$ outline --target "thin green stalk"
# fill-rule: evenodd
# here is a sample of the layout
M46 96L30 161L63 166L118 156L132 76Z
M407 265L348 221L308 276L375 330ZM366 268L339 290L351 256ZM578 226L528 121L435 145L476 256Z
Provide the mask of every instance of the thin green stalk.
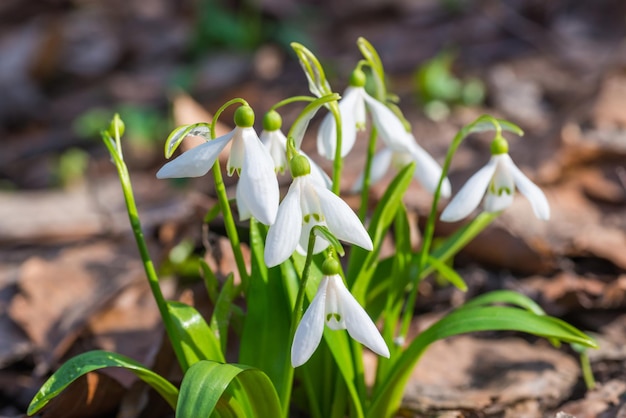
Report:
M361 221L364 222L367 214L369 196L371 181L371 174L373 157L376 149L377 129L372 127L368 144L365 168L363 176L363 180L361 194L361 203L358 214Z
M342 150L342 133L341 118L338 107L336 103L331 103L329 107L332 114L335 120L336 126L336 147L333 165L333 169L332 190L336 195L340 195L341 181L341 174L343 161L341 156Z
M215 163L213 169L215 187L223 217L226 230L235 259L236 264L241 278L241 285L245 293L249 282L249 275L246 269L245 262L241 248L240 241L234 218L233 217L222 176L219 158Z
M433 199L430 212L425 227L423 235L422 247L419 253L417 268L417 272L413 279L411 289L406 304L402 320L402 324L399 336L402 340L408 332L416 301L419 281L422 279L422 275L434 236L434 231L437 213L437 209L441 195L441 189L450 167L452 159L461 143L474 128L480 124L485 122L493 124L497 136L501 136L501 127L497 120L490 116L486 115L480 117L473 122L463 127L455 136L448 150L442 169L442 173L437 186Z
M115 139L111 138L108 132L103 133L105 143L115 163L122 188L124 197L131 226L149 284L152 293L158 308L168 336L182 370L186 371L190 366L187 362L173 321L166 301L161 290L157 273L150 256L149 251L143 233L135 201L129 174L128 169L122 157L119 127L115 124L116 128L114 131ZM114 145L111 140L115 141Z
M237 267L241 280L241 286L245 294L249 281L249 275L247 271L243 255L241 248L240 241L235 221L233 217L225 187L218 157L213 167L214 181L219 204L223 215L226 230L234 256ZM223 111L232 104L241 104L247 107L248 103L244 99L236 98L227 102L218 109L214 116L210 127L211 139L215 139L216 135L215 129L217 120Z
M315 97L307 96L294 96L282 100L273 105L270 109L271 110L275 110L286 105L293 103L302 101L307 102L311 102L316 100L316 98Z
M590 361L587 350L580 351L580 361L582 372L583 378L586 386L588 390L592 390L595 386L595 379L591 367Z
M306 258L301 277L300 285L296 299L290 327L289 340L292 344L297 327L303 315L304 296L306 292L306 288L309 276L313 255L313 250L316 236L313 230L312 230L309 236ZM291 361L288 357L286 366L287 374L285 388L286 393L281 396L282 408L285 418L288 418L289 414L290 395L294 373L294 369L291 365Z

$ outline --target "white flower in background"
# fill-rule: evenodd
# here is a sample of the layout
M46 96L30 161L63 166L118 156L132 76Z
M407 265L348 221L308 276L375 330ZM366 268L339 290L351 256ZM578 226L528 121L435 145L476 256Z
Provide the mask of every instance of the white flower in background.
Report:
M346 329L351 337L366 346L377 354L388 358L390 354L387 345L369 316L347 289L338 273L339 269L338 261L332 258L326 260L322 268L324 275L314 298L301 320L296 331L291 351L291 362L293 367L297 367L307 362L318 346L321 340L325 325L334 330ZM337 266L328 265L333 263Z
M372 161L372 166L370 174L370 184L373 184L382 179L387 172L390 166L398 170L413 162L415 163L414 177L426 190L432 194L436 191L437 186L442 173L442 167L422 147L417 144L412 134L407 133L408 141L399 142L383 148L375 155ZM441 191L441 196L446 198L451 195L451 185L449 180L446 176L442 184ZM362 172L355 182L352 191L361 191L365 175Z
M364 89L365 81L365 75L358 67L351 75L350 83L338 105L342 123L342 158L352 149L356 139L357 131L365 129L366 123L366 108L370 112L373 124L377 130L378 134L386 146L375 158L372 164L371 183L378 181L385 175L390 165L399 169L412 162L416 162L415 178L431 193L435 192L442 170L438 163L421 147L417 143L413 135L407 131L405 125L395 113L387 106L369 95ZM325 116L318 133L318 152L327 159L334 159L336 147L336 125L334 116L330 113ZM445 178L441 193L444 198L450 196L451 188L449 180ZM362 187L363 179L362 175L355 183L353 190L358 190Z
M300 155L296 155L290 163L293 180L286 195L280 205L275 223L270 226L266 241L264 258L267 266L272 267L281 263L287 259L297 250L302 254L306 254L310 231L316 225L324 225L339 239L354 244L371 251L373 247L372 241L360 220L348 205L338 196L316 181L310 173L310 165L307 159ZM324 238L316 237L312 253L319 253L328 247L329 243Z
M195 177L203 176L212 168L220 153L228 143L232 141L231 149L227 164L228 176L237 171L240 176L236 192L236 200L241 220L245 220L253 216L262 223L268 225L274 223L278 209L279 195L278 183L274 170L274 164L271 155L262 143L252 127L254 120L254 114L250 106L240 106L235 113L236 128L225 135L200 145L185 152L175 159L164 165L157 173L157 178L172 178Z
M550 210L548 202L543 192L519 170L508 154L508 143L502 138L497 138L491 143L492 156L489 162L469 179L454 198L450 202L441 215L441 220L447 222L455 222L468 216L473 210L477 208L484 196L484 211L489 212L498 212L509 206L512 202L516 186L529 201L536 217L542 220L548 220L550 216Z
M273 160L276 172L283 173L288 166L287 155L287 138L281 130L282 120L281 116L276 111L272 110L264 115L263 124L263 130L260 135L260 140L268 150ZM328 189L332 186L332 181L328 176L309 156L302 152L301 154L308 159L311 169L311 175Z

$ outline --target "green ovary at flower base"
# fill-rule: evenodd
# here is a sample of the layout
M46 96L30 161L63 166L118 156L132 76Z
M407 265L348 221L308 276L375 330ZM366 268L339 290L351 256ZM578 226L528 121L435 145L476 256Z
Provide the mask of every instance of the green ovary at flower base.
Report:
M254 120L254 114L250 106L240 106L235 113L235 119L236 127L230 132L220 137L207 142L185 152L180 156L164 165L157 173L158 178L202 177L212 168L220 153L228 143L232 142L227 168L229 175L237 171L240 177L236 192L236 200L241 220L245 220L253 216L261 222L267 225L274 223L278 209L279 193L278 183L274 170L274 165L272 157L252 127Z
M260 135L260 140L268 150L273 160L276 173L277 172L283 173L288 166L287 155L287 138L281 130L282 123L282 119L279 113L274 110L270 110L264 117L263 122L263 130ZM325 172L307 155L301 152L301 154L309 161L312 177L327 188L330 188L332 184L331 180Z
M297 250L305 255L310 231L316 225L325 225L339 239L354 244L371 251L373 247L372 241L360 220L348 205L339 197L317 182L312 176L309 161L301 155L297 155L290 162L291 172L294 178L285 197L279 207L275 223L270 226L267 237L264 258L268 267L276 266L286 260ZM329 243L322 238L316 237L313 253L319 253L328 247Z
M339 263L332 255L324 263L322 267L323 278L314 298L299 324L295 334L291 352L291 362L293 367L297 367L307 362L320 343L325 325L334 330L346 329L351 337L369 348L377 354L388 358L390 354L387 345L373 322L365 311L347 289L339 273L340 268Z
M550 216L550 208L547 200L543 192L519 170L508 154L508 144L504 138L496 137L492 143L491 150L492 156L489 162L469 179L441 214L441 220L447 222L455 222L468 216L473 210L477 208L484 196L484 208L486 212L500 212L512 203L516 186L528 200L537 219L548 220Z

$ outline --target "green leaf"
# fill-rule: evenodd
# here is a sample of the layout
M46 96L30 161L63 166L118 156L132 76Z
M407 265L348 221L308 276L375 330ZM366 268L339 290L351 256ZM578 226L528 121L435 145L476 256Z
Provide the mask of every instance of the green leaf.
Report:
M178 127L171 132L165 143L165 156L168 160L173 154L185 137L190 135L203 137L206 139L210 139L210 124L206 123L195 123L197 124L185 125Z
M349 262L347 275L348 279L348 283L352 283L351 290L352 294L360 303L364 302L367 289L377 264L378 255L382 242L387 231L394 219L398 210L402 204L402 199L411 181L415 165L412 163L403 168L396 176L387 189L377 206L373 215L368 230L373 242L373 251L369 252L358 247L353 247Z
M524 309L537 315L545 315L545 311L533 300L522 294L514 291L506 290L497 290L480 295L467 302L458 309L464 309L490 305L498 303L501 304L510 304Z
M326 78L323 68L313 53L302 45L296 42L292 42L291 45L297 56L307 78L309 85L309 89L317 98L332 93L332 90Z
M501 129L505 131L511 132L520 136L523 136L523 130L518 126L510 122L503 119L498 119L493 117L489 115L483 115L478 118L472 123L466 126L468 131L464 134L469 136L469 134Z
M296 148L300 150L303 137L311 119L314 117L319 109L331 102L335 102L340 99L340 95L336 93L332 93L321 97L308 104L298 116L292 125L288 133L288 138L293 138Z
M194 308L181 302L173 301L166 302L174 324L174 328L180 343L186 362L186 368L190 367L194 364L201 360L225 361L221 348L220 343L200 313Z
M119 354L103 351L91 351L72 358L63 364L42 386L32 400L28 408L27 414L32 415L41 410L49 401L55 397L71 383L80 377L92 371L110 367L119 367L124 368L132 372L158 392L168 403L172 408L176 408L178 389L165 379L134 360Z
M260 369L269 377L281 398L285 402L291 387L290 375L292 371L290 361L290 322L292 308L288 303L288 296L283 286L279 268L267 269L264 262L264 242L265 234L261 231L262 225L252 220L250 224L251 278L247 294L247 312L241 340L239 358L240 362Z
M437 271L440 274L450 283L458 289L464 292L467 291L467 286L463 279L454 269L447 265L439 259L429 256L428 261Z
M225 354L227 343L228 331L231 315L235 306L232 303L234 296L234 274L229 274L218 295L210 322L210 327L213 333L220 342L222 351Z
M185 375L182 382L178 404L176 410L176 418L199 418L213 416L262 418L267 417L279 417L283 416L277 396L269 378L261 371L244 365L232 364L222 364L210 361L200 361L192 366Z
M384 103L386 102L385 74L382 62L376 50L369 41L362 37L359 37L357 41L357 45L363 56L368 63L373 72L375 84L376 95L379 100Z
M488 307L461 308L444 317L417 337L396 361L385 380L375 392L371 406L367 412L367 416L372 418L389 417L396 411L400 404L404 388L416 363L429 345L438 340L452 336L469 332L506 330L523 332L547 338L552 338L571 343L575 343L590 347L596 347L595 341L585 334L561 320L550 316L538 315L528 311L510 307L490 306Z

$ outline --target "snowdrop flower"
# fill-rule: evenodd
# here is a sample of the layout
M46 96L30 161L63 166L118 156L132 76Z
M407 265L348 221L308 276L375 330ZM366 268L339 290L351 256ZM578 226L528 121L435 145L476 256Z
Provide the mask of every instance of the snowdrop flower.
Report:
M235 113L235 129L227 134L188 150L175 159L164 165L157 173L157 178L199 177L205 174L212 168L220 153L228 143L232 141L231 149L227 164L228 176L232 175L236 170L240 176L236 192L236 200L241 220L245 220L253 216L262 223L268 225L274 223L278 209L279 195L279 189L272 158L270 154L260 141L252 126L254 122L254 114L250 106L240 106Z
M390 166L399 170L411 163L415 161L415 167L414 178L423 185L426 190L432 194L435 193L438 183L442 173L442 167L422 147L418 145L412 134L406 133L407 137L406 141L399 141L380 150L373 158L370 179L371 184L381 180L387 172ZM449 180L446 176L442 184L441 191L441 196L446 198L451 195L451 185ZM356 192L361 190L364 179L364 175L362 172L355 182L352 190Z
M265 114L263 121L263 130L260 135L261 140L268 150L273 160L276 172L283 173L288 166L287 155L287 138L281 130L282 122L282 118L278 112L272 110ZM324 171L306 154L301 154L308 159L311 169L311 175L321 184L328 188L332 187L332 181Z
M324 275L314 298L301 320L296 331L291 351L291 362L293 367L297 367L307 362L320 343L324 329L324 324L333 330L346 329L351 337L366 346L377 354L388 358L390 354L386 344L375 325L366 312L358 303L345 286L342 279L339 275L339 262L333 258L329 258L323 263L322 270Z
M265 262L268 267L276 266L290 257L296 249L304 255L307 249L310 231L316 225L326 226L337 238L359 246L370 251L374 248L372 241L360 220L352 210L342 199L320 184L312 177L309 162L304 156L296 155L290 162L290 168L294 180L279 207L275 223L270 226L267 236L264 257ZM314 242L313 253L319 253L329 246L329 242L317 236Z
M444 210L441 216L442 221L453 222L463 219L471 213L480 203L484 195L484 210L488 212L498 212L511 205L516 186L529 201L536 217L542 220L548 220L550 216L550 209L544 193L522 173L512 160L508 154L508 143L501 137L492 141L491 150L492 156L489 163L472 176Z

